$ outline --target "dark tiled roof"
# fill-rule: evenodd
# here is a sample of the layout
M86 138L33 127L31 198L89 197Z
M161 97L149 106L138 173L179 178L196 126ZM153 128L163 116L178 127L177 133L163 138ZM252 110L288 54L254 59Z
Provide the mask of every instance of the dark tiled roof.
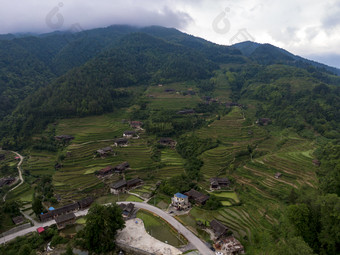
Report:
M138 178L133 179L129 180L126 182L126 184L128 187L140 184L141 182L142 184L142 180Z
M15 216L17 217L13 217L12 220L16 225L22 223L24 220L23 216Z
M134 131L124 131L124 134L127 135L134 135L137 133Z
M89 206L93 203L94 199L93 197L89 197L85 198L79 201L78 202L80 208L84 208Z
M224 234L228 231L228 228L225 226L220 222L214 219L210 223L211 228L218 237Z
M227 178L211 178L210 180L212 184L216 182L218 185L229 185L230 183L229 179Z
M121 180L115 183L111 186L113 189L118 189L126 186L126 181L125 180Z
M107 174L113 170L112 166L108 166L98 171L99 174Z
M75 214L73 213L68 213L70 214L66 214L56 217L56 219L55 220L57 224L62 223L66 221L68 221L76 218Z
M199 203L203 203L207 201L209 198L209 196L201 193L202 192L199 192L193 189L191 189L191 190L185 193L183 193L189 197L189 199L192 199Z
M79 204L77 203L71 203L73 204L69 204L60 208L54 209L56 210L50 211L54 214L52 215L57 215L64 214L69 212L78 210L79 208Z
M118 144L124 144L128 143L128 139L124 138L119 138L114 141Z

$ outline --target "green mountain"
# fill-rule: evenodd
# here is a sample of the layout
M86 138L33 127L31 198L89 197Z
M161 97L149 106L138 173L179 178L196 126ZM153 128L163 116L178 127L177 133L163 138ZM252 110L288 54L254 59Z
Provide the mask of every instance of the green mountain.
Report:
M248 41L239 43L231 46L241 51L243 55L244 55L253 59L260 64L265 64L263 65L282 63L299 67L306 68L314 67L319 69L325 71L338 75L340 75L340 69L323 64L310 60L301 57L293 54L285 50L274 46L269 44L261 44L253 42Z

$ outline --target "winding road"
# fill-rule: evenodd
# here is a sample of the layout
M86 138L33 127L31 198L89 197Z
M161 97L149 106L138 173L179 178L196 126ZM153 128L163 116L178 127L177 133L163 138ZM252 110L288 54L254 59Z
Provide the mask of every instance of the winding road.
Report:
M130 203L134 204L136 208L144 209L157 215L166 221L188 240L202 255L214 255L214 252L209 249L202 240L201 240L195 235L174 218L167 213L156 207L145 203L139 202L117 202L117 204L126 203ZM22 236L35 231L39 227L52 226L50 225L56 224L55 220L51 220L51 221L40 223L32 227L23 230L13 234L0 238L0 244L5 243L19 236ZM84 209L86 210L79 211L75 213L76 217L84 216L88 213L88 209Z
M11 189L4 195L3 200L4 201L6 200L7 194L17 188L21 185L22 185L24 181L22 176L22 172L21 165L23 162L24 157L17 152L12 151L12 153L16 154L20 159L20 160L17 166L19 178L20 179L20 183Z

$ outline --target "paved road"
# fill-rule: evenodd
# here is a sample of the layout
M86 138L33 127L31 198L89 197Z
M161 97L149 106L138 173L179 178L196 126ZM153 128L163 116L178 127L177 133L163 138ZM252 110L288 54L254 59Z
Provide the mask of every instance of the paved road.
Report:
M3 201L5 201L8 193L19 187L19 186L23 184L24 181L22 176L22 172L21 165L23 162L24 157L18 153L13 151L11 151L15 154L20 158L20 160L17 166L20 182L19 184L14 187L5 194L3 198Z
M186 238L189 242L193 244L200 253L204 255L214 255L214 252L212 251L195 235L174 218L165 212L158 208L148 204L140 202L117 202L118 204L123 203L132 203L138 208L144 209L156 214L165 220L170 224Z
M214 255L214 252L209 249L201 240L190 231L174 218L165 212L158 208L154 206L145 203L139 202L117 202L118 204L125 203L133 203L136 208L147 210L159 216L165 220L184 236L192 245L194 245L199 252L204 255ZM0 238L0 244L2 244L16 238L16 237L25 235L31 232L35 232L38 227L52 226L50 225L56 224L55 219L50 221L38 224L32 227L18 232L4 237ZM75 213L76 217L84 216L88 213L88 209L84 209L86 210L79 211Z

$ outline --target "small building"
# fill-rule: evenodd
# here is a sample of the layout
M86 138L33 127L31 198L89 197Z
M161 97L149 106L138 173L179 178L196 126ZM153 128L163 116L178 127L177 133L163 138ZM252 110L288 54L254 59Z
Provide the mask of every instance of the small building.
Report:
M130 123L129 123L131 128L138 129L142 129L143 122L139 121L130 121Z
M61 169L63 166L61 163L57 162L54 166L55 170Z
M0 181L0 188L6 185L9 185L13 183L16 179L13 177L4 177L6 178L1 178Z
M116 195L120 193L125 192L126 188L126 180L121 180L111 185L110 189L111 193Z
M262 126L266 126L272 123L272 120L269 118L261 118L257 120L256 123Z
M274 176L277 180L278 179L282 176L282 173L278 172L277 173L276 172Z
M137 136L137 135L136 131L124 131L123 136L124 137L129 139L130 138L138 137Z
M110 189L111 193L117 195L117 194L125 192L125 191L141 185L143 184L143 182L140 178L137 178L126 181L127 180L121 180L111 185Z
M188 196L180 193L176 193L171 199L171 205L177 209L178 210L185 210L190 206Z
M56 209L50 212L53 213L54 218L61 215L67 214L73 212L75 212L79 210L79 205L76 201L76 203L72 203Z
M23 223L24 221L24 217L22 216L15 216L17 217L13 217L12 220L15 225L18 225Z
M37 228L37 232L40 234L44 232L46 230L42 227L38 227L40 228Z
M114 168L112 166L108 166L98 171L97 174L101 176L104 176L109 174L112 173Z
M88 197L83 199L79 201L78 200L79 209L82 210L89 207L94 201L94 198L92 197Z
M172 92L176 92L176 90L174 89L166 89L163 91L167 93Z
M59 230L64 228L68 225L71 225L75 223L76 217L74 213L70 213L68 214L62 215L55 218L56 223Z
M228 229L227 227L217 220L213 219L210 223L211 230L213 231L216 240L227 235Z
M182 110L177 112L177 114L185 115L186 114L193 114L196 112L192 109L188 109L186 110Z
M123 172L129 168L129 164L128 162L124 162L120 164L115 166L113 169L115 173L119 173L119 174Z
M57 135L59 136L55 136L55 140L62 142L69 142L74 139L74 137L69 135Z
M98 155L102 157L107 155L111 153L112 151L112 147L108 146L108 147L103 148L96 151L97 155Z
M129 189L139 186L144 183L143 182L140 178L136 178L134 179L128 180L126 183L126 188Z
M125 147L128 146L128 139L124 138L119 138L114 141L114 146L119 147L117 146L121 147Z
M5 158L5 154L0 154L0 160L4 160Z
M167 146L172 147L172 148L176 146L177 142L170 138L162 138L158 141L159 143L160 144L164 146Z
M130 203L128 204L120 204L119 206L122 210L122 214L124 219L128 219L133 213L134 209L134 204Z
M314 165L319 167L321 164L321 162L319 160L315 159L313 159L312 162Z
M204 205L209 198L209 196L202 193L193 189L191 189L191 190L185 193L184 193L187 197L188 195L189 200L193 200L197 205Z
M228 188L230 186L230 182L228 178L218 178L214 177L216 178L211 178L210 181L210 188L214 190L224 188Z

